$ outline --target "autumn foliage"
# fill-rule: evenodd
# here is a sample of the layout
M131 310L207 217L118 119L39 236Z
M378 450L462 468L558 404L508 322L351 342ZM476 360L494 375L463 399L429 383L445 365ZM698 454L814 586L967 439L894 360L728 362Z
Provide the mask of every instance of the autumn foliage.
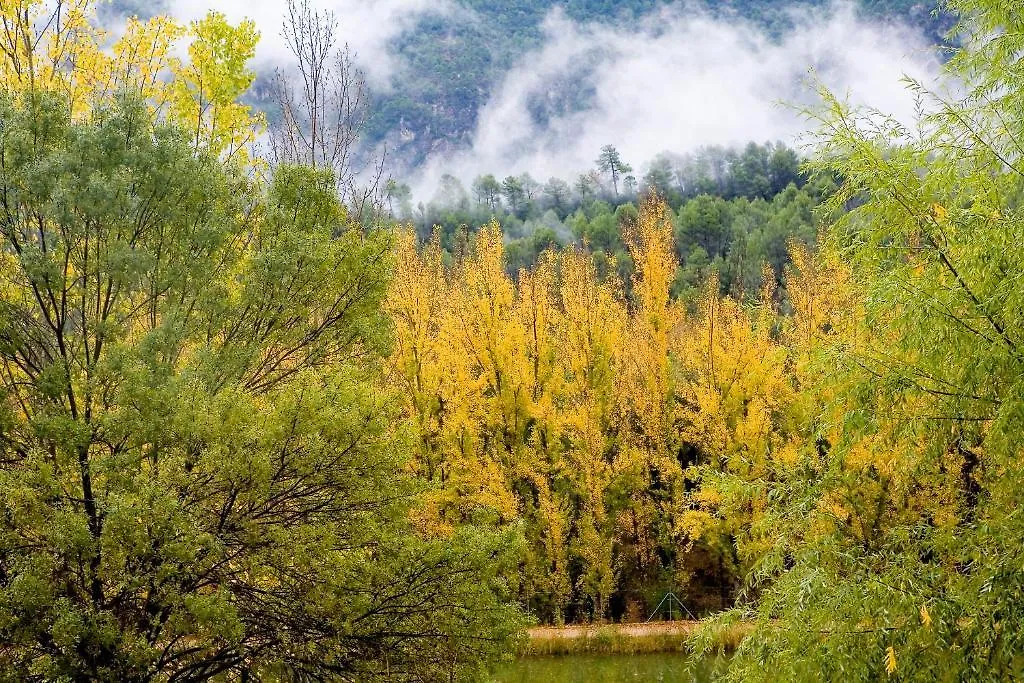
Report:
M719 293L716 281L709 284L695 312L670 299L669 288L676 271L670 214L660 199L650 198L624 234L637 273L629 284L599 273L598 263L585 247L545 251L534 268L510 277L504 269L501 228L494 223L477 233L460 254L443 253L437 240L421 247L411 230L399 235L396 274L387 301L397 332L392 364L415 429L417 471L436 486L418 520L424 529L444 535L462 523L521 524L530 546L522 572L521 599L546 620L640 617L669 586L692 594L695 608L728 605L738 584L742 565L733 545L745 518L722 515L722 496L710 481L702 484L698 466L709 465L748 477L765 476L773 459L794 460L795 438L784 416L795 391L789 352L779 339L771 289L753 310ZM794 283L806 297L822 296L799 281Z
M6 96L42 91L61 95L76 118L126 95L147 102L157 118L180 126L189 132L195 147L238 160L249 160L249 147L264 128L263 116L239 100L256 77L248 66L260 36L251 20L232 27L223 14L214 12L186 27L161 14L144 21L131 16L118 37L113 35L96 19L96 0L11 0L0 3L0 83ZM186 38L188 59L182 59L177 49Z
M165 18L129 22L115 41L98 25L91 0L0 1L0 680L465 680L480 675L522 635L526 615L546 623L645 620L669 589L710 625L694 637L698 652L716 649L711 632L745 634L725 672L732 680L1016 680L1024 678L1024 525L1021 520L1024 347L1024 216L1021 212L1024 111L1019 65L1024 22L992 0L951 0L974 37L947 65L965 99L951 102L915 83L909 85L932 110L914 132L877 112L855 110L823 89L817 154L805 168L831 182L815 249L793 240L782 273L766 264L759 288L749 262L733 280L677 264L673 238L697 242L714 199L674 214L657 196L599 221L614 251L582 243L542 252L532 266L510 275L508 242L497 222L427 240L343 202L336 167L262 161L251 153L264 119L239 100L254 78L246 66L257 40L251 21L233 27L215 12L187 28Z

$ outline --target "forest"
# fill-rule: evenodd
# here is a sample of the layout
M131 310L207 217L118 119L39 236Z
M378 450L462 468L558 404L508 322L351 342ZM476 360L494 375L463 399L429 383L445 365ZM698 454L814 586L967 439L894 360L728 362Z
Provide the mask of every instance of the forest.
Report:
M632 256L624 241L624 228L636 220L641 199L656 193L672 213L673 246L679 267L670 287L675 298L695 299L711 271L716 273L723 291L743 298L760 290L763 264L770 264L777 280L781 280L791 241L812 245L817 237L813 212L835 181L824 175L809 183L801 173L798 153L782 143L750 143L741 150L710 146L689 154L662 153L648 164L649 169L639 181L613 144L602 147L594 168L570 181L554 177L541 184L527 173L499 180L493 173L476 177L468 190L453 174L442 175L433 200L413 206L409 185L393 180L385 186L384 197L389 213L403 223L412 223L421 242L429 241L434 232L448 255L464 247L469 235L496 219L503 229L505 268L513 278L523 268L535 265L541 253L550 247L584 246L601 260L602 271L616 270L627 288L633 276Z
M438 150L465 149L484 108L510 70L546 40L543 29L544 19L557 7L570 20L587 24L627 26L675 4L670 0L507 0L499 3L476 0L453 0L437 4L438 11L422 14L391 39L387 49L403 67L388 74L385 82L364 93L369 110L360 145L360 153L386 146L391 164L408 174ZM685 13L741 22L777 38L793 28L795 16L821 16L831 3L820 0L698 0L684 6ZM953 25L951 12L934 13L933 3L914 0L852 0L859 17L884 23L901 21L922 29L931 42L944 43L946 31ZM589 107L592 92L588 83L571 75L550 85L547 101L535 102L532 111L538 120ZM115 26L132 16L151 17L171 10L175 0L103 0L97 8L105 24ZM272 120L281 114L273 87L274 69L265 65L255 74L254 83L242 99L262 111Z
M459 149L467 143L481 110L497 87L502 76L525 55L543 44L543 19L557 6L569 19L580 22L626 26L673 3L662 0L571 0L562 3L551 0L517 0L497 3L478 0L458 0L456 5L469 11L421 17L413 29L396 36L391 49L404 60L406 67L392 75L392 87L372 94L374 115L366 132L367 142L389 142L394 156L413 168L439 146ZM731 0L727 2L700 0L684 6L690 14L743 21L776 37L791 28L797 15L809 14L830 4L819 0ZM882 21L906 21L925 30L933 42L941 42L953 22L949 13L933 14L933 3L910 0L856 0L852 3L861 16ZM591 92L570 77L565 83L552 83L547 102L535 104L534 115L539 118L586 108ZM416 134L410 142L402 141L396 132L403 128Z
M353 162L361 130L347 106L361 85L330 18L300 0L287 2L284 34L302 78L277 77L275 118L251 106L256 26L213 12L186 27L158 13L109 32L91 0L13 0L0 4L0 650L0 681L479 681L520 652L531 626L643 622L670 590L701 620L681 657L721 657L723 680L1012 680L1024 677L1024 441L1024 93L1021 60L1024 12L996 0L948 0L953 50L937 85L907 81L920 106L914 122L853 105L822 86L806 116L810 143L799 152L781 141L663 153L639 179L612 143L595 150L594 169L575 178L445 177L432 201L414 206L403 179L361 174ZM743 637L725 654L721 634L740 628Z

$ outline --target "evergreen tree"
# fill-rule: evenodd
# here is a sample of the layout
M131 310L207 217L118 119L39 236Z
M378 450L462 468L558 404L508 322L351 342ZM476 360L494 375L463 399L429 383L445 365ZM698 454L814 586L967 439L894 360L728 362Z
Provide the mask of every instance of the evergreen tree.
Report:
M612 183L614 195L617 199L620 179L632 172L632 167L623 161L619 152L613 145L606 145L601 148L601 152L596 162L599 171L608 175Z

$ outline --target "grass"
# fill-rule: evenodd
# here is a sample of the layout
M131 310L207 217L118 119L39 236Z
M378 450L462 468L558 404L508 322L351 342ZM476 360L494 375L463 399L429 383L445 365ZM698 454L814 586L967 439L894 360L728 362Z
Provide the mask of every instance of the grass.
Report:
M680 621L645 624L619 624L592 626L544 627L531 629L527 641L521 654L525 656L595 654L643 654L676 652L691 653L693 636L700 626L700 622ZM750 629L750 625L742 624L716 633L716 649L726 653L733 650Z

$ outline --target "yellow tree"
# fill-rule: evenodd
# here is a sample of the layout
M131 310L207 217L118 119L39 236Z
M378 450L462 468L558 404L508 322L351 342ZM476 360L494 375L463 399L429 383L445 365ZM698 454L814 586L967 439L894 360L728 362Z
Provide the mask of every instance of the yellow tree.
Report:
M619 518L618 539L621 546L629 551L623 561L642 577L640 581L647 583L657 580L652 571L660 573L666 568L658 567L656 551L667 544L671 519L671 505L675 489L681 482L681 469L675 456L678 442L670 404L672 389L670 373L670 332L679 324L682 308L670 300L669 289L678 267L673 246L673 226L668 208L660 198L651 195L642 205L635 223L626 227L624 238L635 266L631 306L625 331L617 390L616 429L619 435L619 452L614 465L628 495L628 503Z
M563 432L568 445L566 459L576 500L574 554L580 559L583 569L578 580L581 592L595 601L595 613L603 618L608 599L616 585L614 570L615 511L608 508L607 496L614 479L618 447L614 424L617 404L616 385L625 337L626 311L619 282L613 279L600 281L592 254L567 249L560 257L558 344L560 365L565 382L559 404Z
M185 64L172 64L173 78L170 88L170 117L195 133L195 145L205 145L215 153L231 159L237 156L247 159L247 150L264 128L262 114L254 114L249 106L241 103L240 99L252 84L255 74L246 66L254 55L259 36L253 21L248 20L231 27L223 14L211 11L205 18L192 23L190 29L189 62Z
M263 128L263 117L238 101L250 85L255 75L245 66L252 57L259 37L251 20L233 28L220 13L211 13L187 29L166 16L157 16L143 22L131 17L117 39L100 26L95 15L95 0L5 0L0 6L0 71L7 94L15 95L36 91L49 91L63 94L76 119L123 93L145 100L161 117L195 132L195 144L227 157L248 160L246 149ZM188 63L174 56L174 48L186 35L190 39Z
M793 374L800 389L790 409L799 423L804 425L820 454L835 450L844 453L836 483L819 502L821 517L819 531L840 532L866 548L880 541L892 525L923 514L938 524L957 523L957 494L964 477L964 460L955 448L944 454L940 470L954 476L929 476L920 465L932 457L912 430L908 436L907 426L920 421L920 416L937 413L936 396L924 392L890 401L881 390L876 396L872 430L850 429L849 398L859 384L870 383L880 369L896 367L889 350L897 341L888 323L867 328L864 297L849 268L830 250L818 255L795 243L790 248L791 265L786 270L787 287L794 311L783 327L784 339L793 351ZM917 275L921 267L912 261L917 258L911 253L907 267ZM928 207L933 216L942 217L945 209ZM847 367L845 372L835 372L840 358Z
M627 581L664 575L662 555L670 554L673 491L680 481L669 353L682 312L669 299L669 284L675 275L671 223L663 203L653 200L645 205L628 239L638 273L632 287L635 299L631 307L617 278L600 278L594 255L578 249L545 252L536 265L512 278L505 273L501 229L494 223L480 230L450 267L446 265L437 239L420 249L410 231L397 241L398 272L388 300L398 337L392 361L408 397L406 408L417 431L420 473L438 485L421 513L423 528L447 534L459 523L522 524L528 541L523 591L550 618L560 620L573 597L578 607L573 618L606 618L611 597Z
M676 528L683 543L696 552L687 564L693 569L699 561L714 563L721 607L729 602L743 571L743 562L756 556L760 549L759 535L754 529L766 504L759 488L748 484L773 478L776 467L788 467L794 461L798 443L788 413L794 390L787 349L771 334L776 320L770 287L765 289L759 305L751 311L732 298L721 296L717 278L711 277L698 301L697 310L680 325L674 338L675 405L683 448L687 454L688 476L695 488L677 501L682 505Z
M561 621L573 587L570 572L571 502L566 495L565 481L574 474L566 459L563 395L569 382L563 370L560 330L562 312L557 298L556 281L561 259L553 250L541 254L537 266L531 270L521 270L518 276L515 310L517 322L524 332L526 375L520 377L524 382L526 421L521 447L524 457L517 465L518 493L523 516L532 528L526 532L533 536L529 561L531 567L527 579L526 590L544 599L536 601L539 608L548 607L555 622Z
M511 493L512 466L522 454L522 440L519 436L524 425L526 362L524 333L516 315L513 283L503 271L501 234L496 225L482 230L458 266L445 268L437 239L420 252L411 230L398 239L397 270L387 304L396 326L396 347L392 359L410 398L408 409L418 430L420 473L440 485L424 513L424 521L449 530L452 524L483 519L505 523L517 517L517 505Z
M446 364L451 370L452 393L466 389L465 422L455 435L463 469L456 475L465 497L472 498L476 493L485 497L480 502L507 521L515 517L517 508L510 492L513 479L520 475L526 454L523 434L527 424L528 382L533 370L526 354L526 332L516 312L516 295L513 282L504 271L502 234L498 225L492 222L478 233L470 251L453 273L454 288L450 291L451 313L447 323L450 352Z
M419 474L428 481L443 478L441 436L446 397L442 393L442 366L443 342L439 318L442 314L446 288L440 247L436 237L420 253L413 230L403 230L397 234L395 242L395 272L385 304L395 328L395 340L391 358L394 370L392 380L401 383L403 394L409 398L409 407L419 443Z
M793 242L789 249L790 263L785 272L785 296L793 313L781 317L775 309L774 274L766 268L760 302L747 308L732 298L721 296L717 279L711 278L697 304L697 309L680 327L674 355L677 378L675 389L681 433L692 465L688 475L696 485L691 494L680 499L682 506L677 528L687 544L712 552L720 563L719 574L732 585L723 585L723 604L749 566L769 551L779 535L774 519L766 515L768 486L789 477L809 457L839 438L841 415L819 420L822 407L831 405L840 387L830 368L835 358L819 352L828 346L856 344L858 311L856 294L847 269L833 259L812 253L805 245ZM829 500L830 514L848 515L854 501L862 512L875 508L865 489L839 500ZM829 382L818 381L824 372L830 375Z

